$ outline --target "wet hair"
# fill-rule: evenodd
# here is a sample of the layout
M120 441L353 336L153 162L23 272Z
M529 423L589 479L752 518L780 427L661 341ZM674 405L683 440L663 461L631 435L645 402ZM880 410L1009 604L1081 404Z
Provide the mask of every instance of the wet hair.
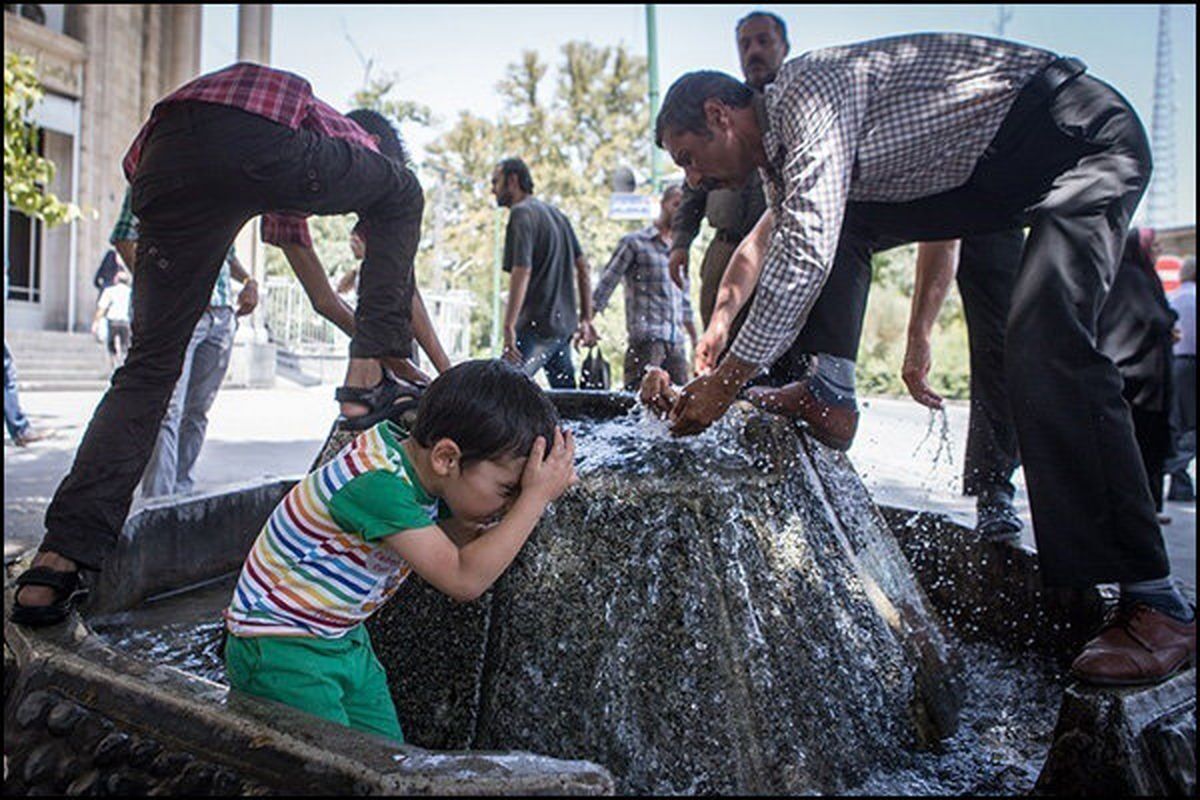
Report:
M703 106L707 99L716 99L728 106L739 108L748 107L754 95L754 90L744 83L724 73L713 71L694 71L686 74L674 82L668 91L658 114L655 127L655 142L658 147L663 147L663 136L668 130L701 134L710 134Z
M533 180L529 168L522 159L514 157L503 160L497 165L506 181L508 175L516 175L518 179L518 184L521 190L526 193L532 193L534 188Z
M409 162L409 155L403 141L394 125L380 112L365 108L359 108L348 112L345 116L353 121L367 133L378 138L378 146L381 154L406 166Z
M735 32L740 32L743 25L752 20L762 18L769 19L774 23L783 42L786 46L790 47L787 34L787 26L783 19L774 13L760 10L756 10L749 13L740 19L735 26Z
M463 466L482 460L496 460L506 457L520 458L528 456L537 437L545 437L547 452L553 444L559 420L557 410L546 394L522 370L500 359L464 361L443 373L427 388L419 404L412 436L421 447L429 448L445 437L459 446Z

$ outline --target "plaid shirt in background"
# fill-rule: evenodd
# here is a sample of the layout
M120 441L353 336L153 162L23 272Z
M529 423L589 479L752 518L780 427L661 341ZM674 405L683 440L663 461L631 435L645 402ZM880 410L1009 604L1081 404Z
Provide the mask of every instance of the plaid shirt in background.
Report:
M114 245L120 241L138 241L138 221L131 208L131 190L127 187L118 217L110 234L109 242ZM231 245L219 272L210 301L210 307L234 307L231 283L230 263L236 256L235 247ZM132 272L133 265L127 265Z
M296 130L305 129L326 136L343 139L378 153L378 148L373 139L355 123L315 97L308 81L298 75L250 63L242 62L193 80L156 104L147 123L141 129L122 162L127 180L132 181L146 142L165 106L181 101L200 101L235 107ZM311 240L304 214L296 212L273 212L262 216L261 235L263 242L276 245L295 243L311 247Z
M755 99L769 166L762 171L774 222L769 248L747 320L730 350L741 360L765 366L780 356L800 331L831 269L847 201L902 202L946 192L965 184L1022 88L1034 74L1057 58L1056 54L1016 43L965 34L913 34L809 52L787 62L762 96Z
M654 225L622 237L614 254L600 276L593 293L595 313L600 313L606 306L618 282L624 279L626 324L630 343L661 341L678 344L683 341L683 323L692 320L692 310L686 290L681 291L671 280L668 266L669 248Z

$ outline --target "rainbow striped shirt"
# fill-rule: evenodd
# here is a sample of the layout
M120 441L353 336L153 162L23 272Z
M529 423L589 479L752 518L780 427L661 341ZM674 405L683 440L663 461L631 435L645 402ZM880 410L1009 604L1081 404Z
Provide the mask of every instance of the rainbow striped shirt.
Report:
M362 433L325 464L308 475L287 494L268 519L248 555L230 603L224 614L228 631L239 636L290 636L339 638L368 617L393 594L410 572L410 566L380 539L399 532L437 524L439 504L423 490L398 440L399 430L384 422Z

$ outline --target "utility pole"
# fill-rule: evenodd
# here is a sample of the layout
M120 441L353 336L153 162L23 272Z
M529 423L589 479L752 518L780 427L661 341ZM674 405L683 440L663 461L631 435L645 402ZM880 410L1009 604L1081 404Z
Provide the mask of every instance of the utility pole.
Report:
M997 20L995 26L995 30L997 37L1003 38L1005 34L1006 24L1012 19L1012 14L1005 5L999 5L998 8Z
M659 148L653 144L653 134L659 107L659 96L656 33L656 9L655 4L646 4L646 15L648 46L648 68L650 115L651 147L651 180L654 196L658 196L661 189L661 173Z
M1172 66L1170 27L1170 6L1163 4L1159 8L1151 134L1151 150L1153 155L1154 167L1147 198L1146 224L1156 228L1175 223L1176 181L1174 77Z

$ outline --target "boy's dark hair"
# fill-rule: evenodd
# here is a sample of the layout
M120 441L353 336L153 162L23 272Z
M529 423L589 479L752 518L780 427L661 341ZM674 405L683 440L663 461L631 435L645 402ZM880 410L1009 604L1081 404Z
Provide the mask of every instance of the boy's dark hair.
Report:
M667 130L711 135L705 116L703 105L707 99L714 98L731 107L743 108L749 105L754 95L754 90L742 82L724 73L713 71L694 71L686 74L673 83L666 95L657 117L655 129L655 142L658 147L663 148L663 136Z
M409 165L409 155L401 137L395 127L384 115L377 111L365 108L359 108L348 112L345 116L352 120L369 134L378 137L378 146L381 154L405 165Z
M537 437L545 437L548 454L559 420L556 408L547 396L523 371L501 359L464 361L443 373L428 388L420 401L411 435L420 446L428 448L444 437L450 439L460 447L462 465L510 456L516 458L527 457Z
M739 32L745 23L757 18L765 18L770 20L774 23L778 30L780 37L784 44L790 46L787 35L787 26L783 19L774 13L760 10L756 10L751 12L739 19L735 27L735 32Z
M505 181L509 174L518 176L518 184L521 190L526 193L532 193L534 188L534 184L529 168L522 159L514 157L502 160L498 166Z

